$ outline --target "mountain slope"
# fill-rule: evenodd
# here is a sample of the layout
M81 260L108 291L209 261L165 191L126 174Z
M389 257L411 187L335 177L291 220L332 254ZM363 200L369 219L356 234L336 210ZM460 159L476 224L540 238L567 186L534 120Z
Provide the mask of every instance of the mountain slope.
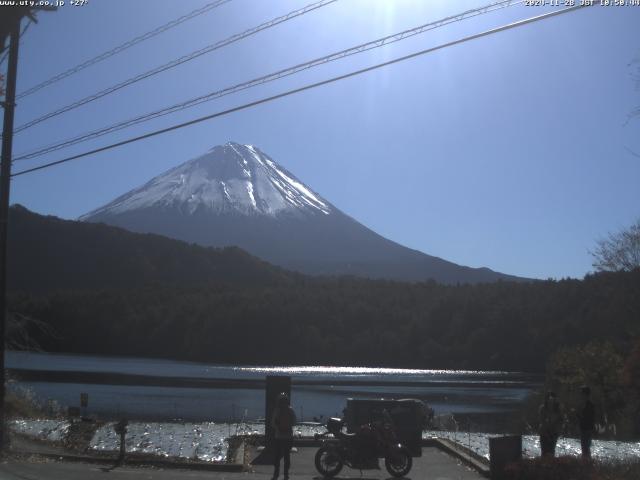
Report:
M154 178L146 184L119 197L110 203L81 217L84 222L103 222L137 232L151 232L194 243L217 247L235 245L263 259L283 267L313 274L349 274L367 277L415 281L432 279L444 283L475 283L518 278L481 268L477 269L462 266L402 246L377 234L339 210L254 146L229 142Z
M111 226L64 220L55 217L38 215L18 205L13 205L10 210L8 280L10 289L35 292L44 292L54 290L120 288L140 287L151 284L175 285L180 287L222 283L246 286L287 284L295 280L293 275L258 259L237 248L215 249L188 244L156 235L142 235Z

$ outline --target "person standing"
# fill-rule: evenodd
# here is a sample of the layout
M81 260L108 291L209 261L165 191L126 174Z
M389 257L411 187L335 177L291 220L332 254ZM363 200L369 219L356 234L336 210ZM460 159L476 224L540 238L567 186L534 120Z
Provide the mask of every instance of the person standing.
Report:
M546 395L544 402L539 408L539 416L540 424L539 429L541 452L542 456L550 455L555 457L555 451L558 438L559 437L563 422L562 414L559 403L554 392L549 391Z
M278 478L280 470L280 462L283 458L284 475L284 479L288 480L289 476L290 462L290 453L293 443L293 427L297 421L294 410L291 408L288 395L285 393L281 393L278 398L276 407L272 415L271 426L274 430L274 467L273 480Z
M591 446L593 434L595 427L595 409L590 397L591 393L590 387L586 386L581 386L581 392L584 404L578 414L580 433L582 456L585 459L591 459Z

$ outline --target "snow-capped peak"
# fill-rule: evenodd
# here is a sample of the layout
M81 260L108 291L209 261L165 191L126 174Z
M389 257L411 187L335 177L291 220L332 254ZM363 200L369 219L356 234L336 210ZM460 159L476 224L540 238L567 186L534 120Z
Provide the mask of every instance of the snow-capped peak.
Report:
M118 214L126 211L156 207L179 208L183 213L192 214L200 209L219 213L237 213L245 215L260 214L274 216L285 213L308 213L330 215L333 207L294 176L253 145L244 145L229 141L224 145L215 146L202 156L193 159L154 178L144 185L121 196L110 203L81 217L82 221L99 214Z

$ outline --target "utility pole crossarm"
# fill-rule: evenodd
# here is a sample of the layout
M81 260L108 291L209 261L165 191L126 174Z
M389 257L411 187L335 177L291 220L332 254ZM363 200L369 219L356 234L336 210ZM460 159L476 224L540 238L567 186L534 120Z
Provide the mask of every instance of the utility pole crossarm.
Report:
M14 26L18 23L18 28L22 18L26 17L29 18L32 22L37 23L37 19L35 15L35 11L56 11L58 7L52 6L43 6L32 7L26 6L6 6L0 7L0 11L3 15L0 15L0 54L6 49L5 42L10 36Z
M6 40L10 37L15 25L19 27L21 19L26 16L35 22L36 21L31 8L22 6L15 6L11 7L1 7L0 10L2 14L0 17L0 53L4 52L6 48Z

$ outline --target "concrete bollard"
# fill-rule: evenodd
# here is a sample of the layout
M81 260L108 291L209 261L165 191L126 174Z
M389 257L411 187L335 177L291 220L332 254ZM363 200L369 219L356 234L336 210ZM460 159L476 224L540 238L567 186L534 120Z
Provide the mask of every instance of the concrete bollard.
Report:
M489 439L490 461L490 478L493 480L500 480L505 478L504 468L511 463L516 462L522 459L522 435L513 435L511 436L494 437Z

